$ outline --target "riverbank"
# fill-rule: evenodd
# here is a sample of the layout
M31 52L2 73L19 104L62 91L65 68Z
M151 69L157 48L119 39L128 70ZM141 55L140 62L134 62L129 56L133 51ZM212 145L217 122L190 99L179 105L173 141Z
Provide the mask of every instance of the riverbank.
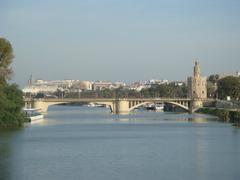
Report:
M220 119L218 120L222 122L227 122L231 123L235 126L236 126L240 127L240 111L235 111L227 109L210 108L202 108L198 110L197 113L208 114L216 116Z

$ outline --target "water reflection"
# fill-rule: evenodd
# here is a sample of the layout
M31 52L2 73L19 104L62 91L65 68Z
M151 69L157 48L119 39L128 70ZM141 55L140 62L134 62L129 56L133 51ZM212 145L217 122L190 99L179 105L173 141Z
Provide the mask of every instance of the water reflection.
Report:
M212 121L216 121L217 119L216 117L208 115L200 114L178 114L177 116L176 114L175 120L180 121L187 122L202 123L206 123L212 120Z
M11 154L12 153L11 148L11 132L5 131L1 131L0 134L0 180L9 180L11 176L10 172Z
M115 179L123 180L127 179L150 180L167 179L182 179L191 180L193 179L200 180L224 179L233 180L240 178L239 166L240 160L240 129L235 128L228 124L213 122L208 122L215 119L214 117L197 114L186 114L155 112L137 112L124 116L111 114L103 109L83 109L79 107L68 107L55 107L49 111L44 120L38 124L29 124L27 128L17 132L0 132L0 180L33 180L52 179L50 180L79 179L89 180L96 179L102 180Z
M117 122L130 122L132 120L129 118L119 118L114 120Z
M200 128L197 128L196 131L196 144L195 142L196 148L196 164L198 177L200 177L200 179L206 179L203 176L205 171L207 167L206 167L208 163L207 161L208 159L207 155L209 155L206 152L208 148L208 145L206 141L205 142L203 137L204 135L204 129ZM202 122L200 119L200 123Z
M156 112L152 111L154 112L142 112L132 113L128 115L112 115L112 116L115 120L115 122L120 123L166 123L175 123L177 122L182 123L188 122L200 124L203 123L207 123L210 121L216 121L217 119L216 117L207 115L199 114L178 113L176 113Z

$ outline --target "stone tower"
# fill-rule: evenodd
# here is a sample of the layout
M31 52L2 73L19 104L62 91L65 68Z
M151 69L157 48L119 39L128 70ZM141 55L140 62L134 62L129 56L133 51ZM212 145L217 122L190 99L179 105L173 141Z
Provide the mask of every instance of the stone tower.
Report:
M199 63L196 60L195 63L193 77L188 77L187 84L188 82L188 98L192 99L193 100L202 100L207 98L207 90L206 86L207 78L201 76L201 72Z

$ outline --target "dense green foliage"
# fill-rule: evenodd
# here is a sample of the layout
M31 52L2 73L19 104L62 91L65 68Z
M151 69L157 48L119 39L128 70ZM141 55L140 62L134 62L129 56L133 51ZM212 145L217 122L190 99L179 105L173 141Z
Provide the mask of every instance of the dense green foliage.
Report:
M169 97L176 98L174 97L182 98L187 97L187 87L185 85L181 86L178 86L173 83L169 83L171 84L165 84L152 86L151 88L145 89L144 89L141 91L142 97L148 98L151 97Z
M233 99L235 100L239 100L240 96L240 78L238 77L237 77L230 76L223 78L219 80L217 84L218 84L218 88L217 93L218 91L218 97L221 99L226 99L228 95L229 96Z
M210 75L207 79L207 97L210 98L217 98L217 83L220 77L218 74L214 74Z
M3 84L7 82L10 78L12 73L12 68L11 70L10 64L11 64L14 57L13 52L12 46L11 46L10 42L3 38L0 38L0 84Z
M18 89L17 85L10 85L6 84L0 87L0 128L12 128L21 127L23 124L25 116L24 115L22 111L22 108L24 104L23 101L22 91Z
M197 113L200 113L213 115L218 117L220 121L227 122L228 122L230 118L229 117L229 112L228 110L213 108L202 108L198 110Z
M218 79L219 81L220 76L217 74L213 74L209 76L207 80L209 81L207 82L210 82L214 84L217 83Z
M14 128L21 127L23 124L25 117L24 113L22 112L22 108L24 104L22 91L20 90L19 89L17 85L9 85L6 81L10 79L12 72L10 65L14 56L13 57L13 52L11 44L6 40L2 38L0 38L0 128Z
M69 98L79 98L77 97L86 98L146 98L165 97L169 97L173 98L174 97L183 98L187 97L187 89L186 85L178 86L173 83L169 83L171 84L153 85L149 88L142 89L141 91L132 90L128 89L120 88L111 90L109 89L105 89L94 91L85 91L80 93L76 92L71 92L67 93L64 97ZM57 96L60 97L62 96L61 93L56 93Z
M237 126L240 126L240 112L238 111L233 111L224 109L210 108L202 108L197 111L199 113L200 113L213 115L218 117L220 121L226 122L230 122Z
M217 88L212 82L208 81L207 82L207 97L210 98L215 98L216 96L216 92Z
M230 111L229 114L230 122L235 123L233 124L240 127L240 112L238 111Z

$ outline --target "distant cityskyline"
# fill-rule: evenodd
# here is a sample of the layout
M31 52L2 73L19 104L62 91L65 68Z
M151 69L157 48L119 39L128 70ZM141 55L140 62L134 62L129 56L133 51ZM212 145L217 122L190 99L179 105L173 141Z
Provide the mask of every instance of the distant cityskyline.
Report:
M93 91L105 89L112 89L110 90L121 88L134 90L139 92L143 89L149 88L153 85L165 85L170 83L172 83L167 80L151 80L139 82L132 82L131 84L127 84L124 82L120 82L100 81L96 81L68 80L60 80L48 81L40 79L34 81L31 77L28 84L22 89L24 93L38 94L39 93L53 93L53 94L60 90L60 91L73 92L78 92L87 90L88 91ZM185 84L182 82L175 82L175 86L182 86Z
M187 82L187 78L182 80L178 79L174 79L172 80L165 78L159 78L141 79L136 80L132 81L116 80L100 79L75 79L66 78L60 79L46 79L34 77L31 75L29 76L33 78L32 79L33 82L41 80L46 81L50 81L48 82L55 81L62 81L66 80L81 81L90 81L95 82L100 81L117 82L124 82L128 84L134 83L137 82L144 82L154 80L161 80L166 81L164 80L171 82ZM240 76L240 71L235 71L237 72L229 73L221 73L223 74L215 73L210 74L208 75L217 74L221 76L219 77L232 76ZM26 86L29 81L29 79L27 79L26 84L23 84ZM209 76L204 76L207 77Z
M150 1L144 0L123 0L119 1L105 0L92 0L80 1L76 0L64 1L53 0L49 1L45 0L41 1L27 0L20 1L14 0L2 0L0 4L0 37L8 38L14 49L15 58L13 64L14 75L12 81L24 86L32 73L35 78L50 80L63 79L102 80L131 82L140 80L157 79L164 79L186 81L187 77L192 75L192 68L194 64L194 58L199 58L203 77L214 73L223 74L233 74L240 69L240 55L239 51L240 43L240 1L236 0L199 1L195 0L154 0Z

